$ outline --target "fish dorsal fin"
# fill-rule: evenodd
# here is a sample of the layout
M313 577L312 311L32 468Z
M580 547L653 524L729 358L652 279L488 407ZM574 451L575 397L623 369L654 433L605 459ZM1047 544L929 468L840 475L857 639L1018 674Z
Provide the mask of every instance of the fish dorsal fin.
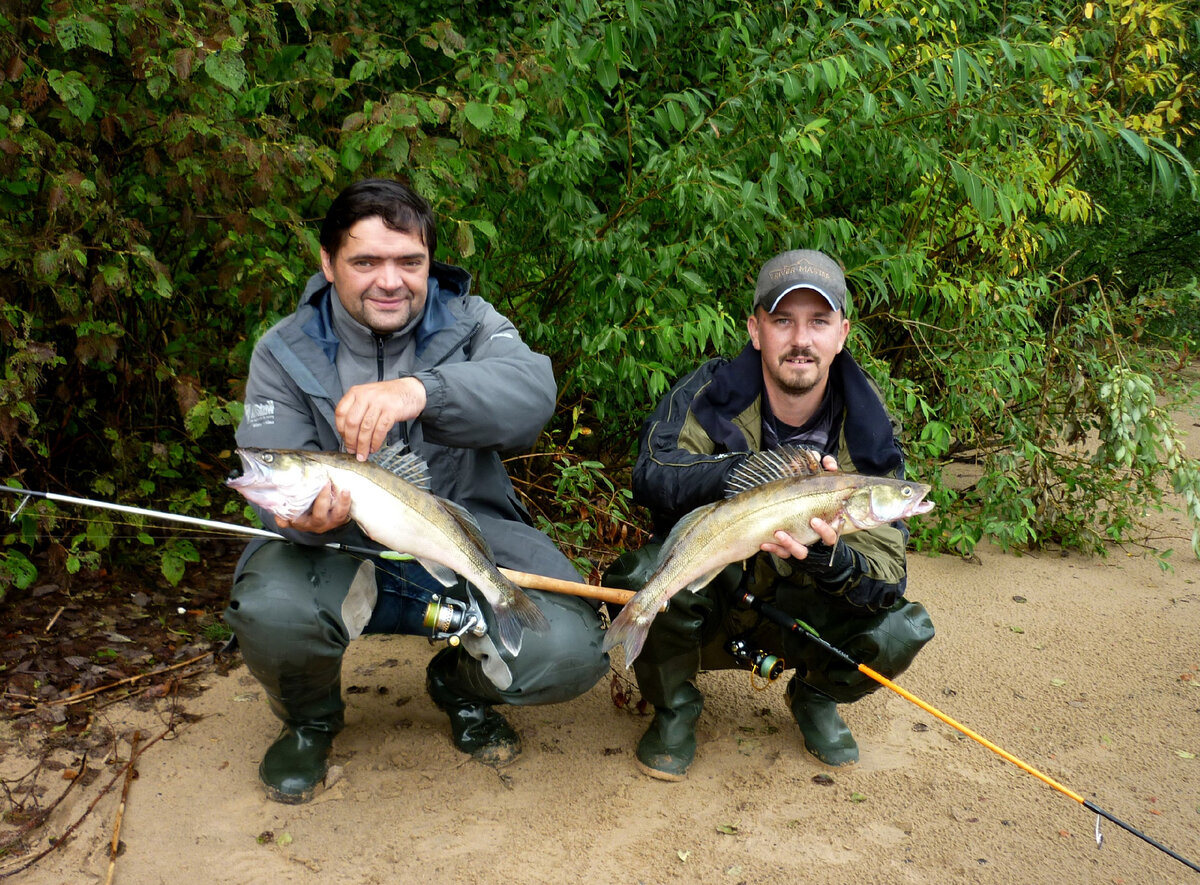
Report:
M822 455L819 451L789 446L782 446L778 448L754 453L731 473L726 483L726 498L775 480L798 478L815 475L825 472L821 464Z
M468 536L485 554L490 561L495 561L490 546L482 534L479 524L469 511L456 503L446 499L438 498L439 502L449 514L461 527Z
M378 451L370 456L368 460L405 481L425 491L429 491L432 486L427 464L421 457L407 447L407 444L401 441Z

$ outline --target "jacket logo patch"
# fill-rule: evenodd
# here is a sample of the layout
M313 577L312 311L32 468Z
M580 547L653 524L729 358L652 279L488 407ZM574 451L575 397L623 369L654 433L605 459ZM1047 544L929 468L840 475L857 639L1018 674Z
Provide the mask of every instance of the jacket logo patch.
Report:
M274 425L275 421L275 401L268 400L264 402L246 403L244 411L244 420L252 428Z

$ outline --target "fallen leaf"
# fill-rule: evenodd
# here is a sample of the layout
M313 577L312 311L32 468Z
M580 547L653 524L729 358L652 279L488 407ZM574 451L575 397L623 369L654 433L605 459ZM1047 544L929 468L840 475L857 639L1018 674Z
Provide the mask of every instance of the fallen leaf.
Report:
M281 847L285 847L289 845L293 842L293 837L287 832L285 832L276 839L276 844Z
M1195 759L1195 754L1185 751L1175 751L1177 756L1183 759Z
M867 798L864 794L856 791L851 793L849 798L851 802L858 803L865 802Z
M677 855L682 862L686 862L690 855L690 851L677 850Z
M736 835L738 832L738 828L736 825L726 824L721 824L716 827L717 832L727 835Z
M1066 681L1062 679L1056 678L1049 681L1052 686L1059 687L1066 685Z
M1024 632L1023 628L1014 625L1010 625L1009 629L1014 633L1023 634Z

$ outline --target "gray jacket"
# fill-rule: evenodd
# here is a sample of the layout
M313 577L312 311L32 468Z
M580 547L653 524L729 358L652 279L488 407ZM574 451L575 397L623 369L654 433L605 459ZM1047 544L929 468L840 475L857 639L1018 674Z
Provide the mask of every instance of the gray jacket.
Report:
M253 350L246 390L244 415L235 435L239 446L340 451L333 410L349 386L363 380L385 380L410 375L422 381L427 393L427 406L418 420L392 428L387 444L404 439L429 464L433 493L464 506L476 516L500 564L533 569L528 554L531 519L518 500L501 460L502 455L529 449L552 414L557 391L549 358L528 349L511 323L484 300L470 294L471 276L459 268L433 261L426 304L421 316L406 329L383 337L350 319L321 273L310 278L296 311L269 329ZM320 544L332 541L376 547L352 523L337 532L319 536L284 528L280 533L300 543ZM277 529L271 514L258 510L265 526ZM335 330L334 311L340 311L335 328L353 340L343 341Z

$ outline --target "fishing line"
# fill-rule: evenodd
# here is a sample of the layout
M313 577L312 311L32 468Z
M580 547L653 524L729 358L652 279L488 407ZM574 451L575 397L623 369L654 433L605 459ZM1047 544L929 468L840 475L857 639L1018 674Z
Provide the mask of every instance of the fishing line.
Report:
M1037 769L1021 760L865 665L856 661L848 654L822 638L814 628L746 591L736 591L735 597L776 624L807 639L867 676L998 755L1009 762L1096 814L1096 839L1098 848L1103 842L1099 819L1103 817L1193 870L1200 873L1200 865L1182 856L1071 790Z

